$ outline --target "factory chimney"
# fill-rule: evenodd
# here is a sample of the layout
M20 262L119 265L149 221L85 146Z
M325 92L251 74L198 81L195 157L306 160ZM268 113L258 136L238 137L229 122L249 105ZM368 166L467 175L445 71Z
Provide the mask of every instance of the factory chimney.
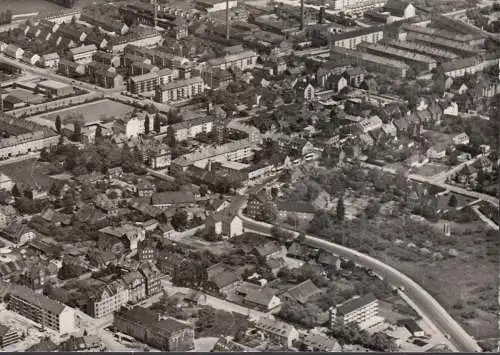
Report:
M230 22L229 5L229 0L226 0L226 39L230 40Z
M157 18L158 18L157 14L158 6L157 0L153 0L154 12L154 25L155 29L157 26Z
M304 0L301 0L301 9L300 7L301 15L301 20L300 29L303 30L305 26L305 15Z

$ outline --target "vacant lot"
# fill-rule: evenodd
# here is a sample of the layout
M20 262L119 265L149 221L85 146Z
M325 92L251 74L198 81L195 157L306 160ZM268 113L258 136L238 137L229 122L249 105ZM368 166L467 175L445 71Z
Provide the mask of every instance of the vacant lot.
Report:
M103 116L110 117L108 116L120 117L134 110L134 107L110 100L104 100L86 104L58 111L45 116L42 118L55 122L57 116L59 115L64 123L65 119L73 118L82 115L85 123L93 122L99 120Z
M433 163L429 163L417 169L416 169L415 173L424 176L433 176L441 173L448 170L450 168L445 165Z

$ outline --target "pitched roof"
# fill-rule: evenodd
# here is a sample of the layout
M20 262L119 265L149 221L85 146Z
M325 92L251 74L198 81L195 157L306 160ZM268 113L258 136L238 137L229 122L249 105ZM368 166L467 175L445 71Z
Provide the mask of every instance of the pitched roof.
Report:
M211 281L220 289L235 283L239 281L239 277L236 273L232 271L227 270L216 274L209 280Z
M249 289L244 299L244 301L248 302L262 306L267 307L272 299L276 294L276 290L274 290L268 287L264 287L264 288L253 289Z
M304 304L311 298L319 294L322 291L309 279L301 283L290 288L286 293L292 297L300 303Z
M188 203L192 203L197 202L193 194L180 191L169 191L165 192L154 193L152 196L152 205L165 205L169 204L171 205Z
M281 321L265 316L258 318L255 324L256 327L263 330L280 336L281 337L287 337L292 332L297 330L293 326Z
M287 211L287 212L308 213L315 213L315 211L314 207L311 203L299 201L279 201L281 202L277 202L277 206L278 210Z

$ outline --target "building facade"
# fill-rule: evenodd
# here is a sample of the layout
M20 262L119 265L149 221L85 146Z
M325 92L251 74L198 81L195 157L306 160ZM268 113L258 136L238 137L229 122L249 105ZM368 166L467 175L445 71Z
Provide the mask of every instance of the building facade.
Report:
M155 101L161 103L165 103L178 101L190 99L204 92L204 83L202 77L193 77L193 78L177 80L160 86L156 88L155 93Z
M368 322L378 315L378 300L373 295L369 294L361 297L356 297L330 309L330 326L333 327L336 325L346 325L352 323L360 324L363 323Z

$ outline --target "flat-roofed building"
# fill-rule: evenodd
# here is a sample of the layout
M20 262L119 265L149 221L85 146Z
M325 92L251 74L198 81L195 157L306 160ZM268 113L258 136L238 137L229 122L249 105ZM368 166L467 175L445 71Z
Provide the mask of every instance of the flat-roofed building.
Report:
M226 70L232 68L237 68L241 70L254 69L257 62L257 52L250 50L245 50L235 53L231 53L224 56L208 60L206 65L212 69L217 68L222 70Z
M15 285L12 290L9 301L9 308L14 312L19 314L44 327L54 330L60 334L69 333L75 330L75 314L73 309L64 305L45 296L36 293L27 287L19 285Z
M334 10L347 12L352 11L357 11L366 10L375 7L380 7L385 5L387 1L381 0L334 0L330 1L330 7Z
M125 284L120 280L116 280L103 285L92 291L92 295L90 297L88 310L90 315L95 318L102 318L118 310L129 301L129 291Z
M146 92L151 92L155 90L158 86L162 85L167 84L173 81L173 73L171 69L166 68L160 70L156 72L148 73L141 75L133 76L129 78L128 87L129 91L135 94L140 94Z
M37 89L44 93L50 98L69 96L74 94L74 88L70 85L52 80L45 80L37 83Z
M430 71L437 66L437 61L431 57L424 55L390 46L376 43L371 43L363 42L358 45L358 49L365 51L369 53L398 60L406 63L410 66L414 68L418 71Z
M363 323L368 322L376 317L378 312L378 300L371 294L355 297L337 306L330 308L330 327L332 328L336 325L346 325L352 323L360 324Z
M155 101L162 103L172 102L177 101L190 99L194 97L203 93L205 89L203 79L200 77L192 77L192 78L173 81L169 83L162 85L158 86L155 91Z
M175 319L170 317L161 319L158 314L149 309L141 307L136 307L132 309L122 309L115 314L113 325L118 331L131 336L138 340L163 351L188 351L194 349L194 331L192 327Z

